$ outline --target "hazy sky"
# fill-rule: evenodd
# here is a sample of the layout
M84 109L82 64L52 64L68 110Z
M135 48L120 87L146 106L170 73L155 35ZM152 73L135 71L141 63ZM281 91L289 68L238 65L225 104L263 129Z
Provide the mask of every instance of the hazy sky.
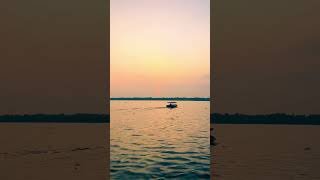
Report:
M229 0L227 1L219 0L213 2L213 57L213 64L215 76L212 82L213 88L212 94L214 102L213 111L218 112L235 112L255 114L258 113L272 113L276 112L295 113L320 113L320 26L320 1L316 0L270 0L266 1L246 0Z
M106 1L95 2L82 0L36 0L32 1L8 0L3 0L1 4L0 17L1 26L0 33L0 114L7 114L64 113L103 113L107 111L108 83L108 75L107 71L108 57L108 42L107 35L108 29L106 19L109 9L106 9Z
M186 96L190 97L197 96L206 97L210 96L210 7L210 0L111 0L111 85L111 97L154 96Z

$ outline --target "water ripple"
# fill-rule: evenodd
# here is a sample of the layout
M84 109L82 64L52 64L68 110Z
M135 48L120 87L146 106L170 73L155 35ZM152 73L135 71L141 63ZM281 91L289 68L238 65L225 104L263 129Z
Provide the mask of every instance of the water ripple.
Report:
M178 102L180 108L174 109L169 109L161 107L167 102L157 101L148 101L144 102L134 101L111 101L111 178L114 179L178 179L210 179L210 149L209 141L209 102Z

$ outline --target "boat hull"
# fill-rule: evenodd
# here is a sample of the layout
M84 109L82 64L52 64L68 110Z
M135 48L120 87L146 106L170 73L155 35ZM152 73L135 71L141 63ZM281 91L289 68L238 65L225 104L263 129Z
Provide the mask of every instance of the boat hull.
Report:
M173 104L169 105L166 105L167 108L177 108L177 105L171 105Z

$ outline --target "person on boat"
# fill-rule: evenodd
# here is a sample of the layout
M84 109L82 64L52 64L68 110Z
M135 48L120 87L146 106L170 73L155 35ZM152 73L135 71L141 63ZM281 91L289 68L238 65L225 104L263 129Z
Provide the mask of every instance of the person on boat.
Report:
M177 106L176 102L167 102L170 103L165 106L168 108L176 108Z

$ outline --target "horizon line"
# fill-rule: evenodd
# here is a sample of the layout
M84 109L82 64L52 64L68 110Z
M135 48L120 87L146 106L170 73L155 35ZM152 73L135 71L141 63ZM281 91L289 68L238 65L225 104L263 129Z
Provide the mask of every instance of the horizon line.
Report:
M204 97L112 97L111 96L110 101L117 100L151 100L149 101L156 100L168 100L185 101L210 101L210 98Z
M195 97L197 96L193 97L178 97L180 96L172 97L160 97L156 96L158 97L154 96L134 96L130 97L126 96L128 97L122 96L124 97L109 97L112 98L210 98L210 96L208 97Z

